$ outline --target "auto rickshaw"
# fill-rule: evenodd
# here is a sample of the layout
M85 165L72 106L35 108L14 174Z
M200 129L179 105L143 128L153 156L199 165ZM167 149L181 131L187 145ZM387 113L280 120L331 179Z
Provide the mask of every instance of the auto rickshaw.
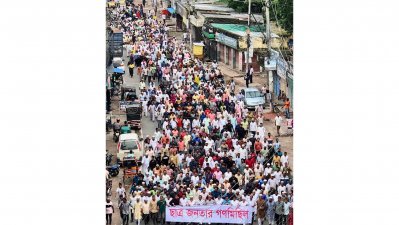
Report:
M141 128L142 109L141 105L142 104L138 101L133 102L133 103L126 106L126 111L127 121L130 126L132 129L133 130L140 130Z
M135 157L124 157L122 162L121 163L121 167L124 168L123 171L123 183L126 184L126 182L129 178L133 178L138 172L139 169L141 165L141 162L136 160Z
M123 86L121 89L121 101L134 101L138 99L138 98L135 87L131 86Z

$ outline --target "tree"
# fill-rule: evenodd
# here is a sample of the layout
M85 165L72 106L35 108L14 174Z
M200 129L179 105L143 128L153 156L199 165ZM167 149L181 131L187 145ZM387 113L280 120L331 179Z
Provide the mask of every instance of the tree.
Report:
M271 5L269 9L270 13L270 19L274 21L278 22L279 27L280 26L290 34L294 33L293 32L293 0L271 0Z

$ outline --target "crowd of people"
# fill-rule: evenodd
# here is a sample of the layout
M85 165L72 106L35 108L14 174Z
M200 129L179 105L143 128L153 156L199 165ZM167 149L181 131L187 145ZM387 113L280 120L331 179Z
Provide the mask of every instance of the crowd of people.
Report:
M216 62L206 63L193 58L187 46L175 37L168 36L168 30L164 20L152 9L145 13L142 4L136 5L127 2L126 6L109 9L112 15L110 25L123 31L129 60L130 76L140 76L140 99L144 116L157 123L157 127L153 134L144 138L144 155L136 161L141 165L137 175L133 176L131 188L126 190L121 182L115 192L119 202L113 204L108 197L106 204L107 223L111 224L114 208L118 208L124 225L133 222L137 224L164 224L166 206L227 205L253 207L253 223L280 225L293 224L293 178L287 153L282 148L278 137L273 137L263 124L263 110L260 105L252 112L245 107L242 94L236 92L235 84L224 80ZM281 125L282 117L277 115L277 122Z

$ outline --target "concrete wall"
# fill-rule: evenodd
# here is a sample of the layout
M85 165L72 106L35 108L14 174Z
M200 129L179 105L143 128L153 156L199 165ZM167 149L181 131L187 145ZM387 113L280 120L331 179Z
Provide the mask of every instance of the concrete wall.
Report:
M252 59L252 63L249 63L249 67L250 66L252 65L254 72L260 72L260 68L261 64L258 60L257 54L255 53L254 52ZM242 66L238 68L242 68L241 70L242 72L246 72L247 71L246 64L245 55L248 53L245 51L241 51L240 54L242 56L240 62L241 60Z

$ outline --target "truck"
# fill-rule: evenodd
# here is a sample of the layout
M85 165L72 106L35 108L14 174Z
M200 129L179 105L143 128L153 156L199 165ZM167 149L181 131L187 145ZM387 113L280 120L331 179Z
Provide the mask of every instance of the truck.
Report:
M108 44L109 49L110 59L112 59L115 57L123 57L123 32L115 28L111 28L111 30L109 38L109 46Z

